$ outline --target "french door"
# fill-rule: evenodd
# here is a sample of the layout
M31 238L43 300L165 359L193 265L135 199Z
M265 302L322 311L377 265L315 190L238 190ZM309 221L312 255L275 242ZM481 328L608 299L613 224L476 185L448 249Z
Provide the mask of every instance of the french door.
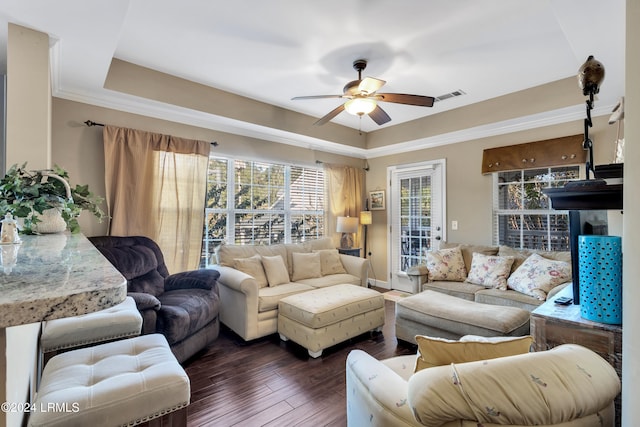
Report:
M412 266L424 263L427 251L438 247L438 242L445 238L443 224L446 224L445 217L445 187L444 178L445 160L434 161L402 166L394 166L388 168L390 202L389 217L389 252L390 256L388 269L391 288L411 293L412 288L407 271Z

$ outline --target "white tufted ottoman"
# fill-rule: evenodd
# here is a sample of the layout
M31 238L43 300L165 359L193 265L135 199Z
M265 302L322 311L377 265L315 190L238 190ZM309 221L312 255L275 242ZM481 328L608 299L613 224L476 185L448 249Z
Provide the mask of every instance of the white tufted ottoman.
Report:
M142 326L142 317L132 297L126 297L123 302L107 309L83 315L52 320L44 322L40 340L41 352L47 353L64 349L80 347L95 343L100 343L140 335Z
M281 339L286 340L290 339L308 349L309 355L314 358L321 356L323 349L342 342L371 330L378 330L384 325L385 317L384 298L382 294L374 290L359 286L348 284L343 284L314 290L285 297L279 301L278 329Z
M181 410L172 414L184 418L181 424L175 420L173 425L186 425L186 408L190 400L190 385L188 377L172 353L163 335L152 334L66 352L51 358L44 370L33 408L28 422L28 426L88 426L95 427L104 426L135 425Z

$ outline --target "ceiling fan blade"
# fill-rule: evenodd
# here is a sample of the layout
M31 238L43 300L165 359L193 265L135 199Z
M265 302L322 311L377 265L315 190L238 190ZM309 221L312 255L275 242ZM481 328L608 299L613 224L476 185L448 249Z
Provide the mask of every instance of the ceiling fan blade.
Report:
M315 99L332 98L341 98L344 96L342 95L316 95L314 96L300 96L292 98L292 100Z
M392 120L391 119L390 117L378 104L375 109L370 113L369 112L369 117L375 122L379 125L380 125L384 124Z
M381 88L386 82L386 81L370 77L365 77L358 86L359 91L364 94L371 94L375 92Z
M345 110L344 104L341 104L333 110L324 116L314 123L314 125L319 126L325 124L336 116L341 112Z
M381 101L388 102L411 105L428 107L432 107L434 103L435 98L428 96L406 94L390 93L379 93L375 95L375 98Z

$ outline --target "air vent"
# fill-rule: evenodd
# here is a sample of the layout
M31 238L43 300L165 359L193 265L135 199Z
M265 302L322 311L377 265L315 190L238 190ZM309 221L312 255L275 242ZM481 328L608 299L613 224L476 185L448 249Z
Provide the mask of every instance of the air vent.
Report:
M467 93L462 90L457 90L446 94L444 94L435 98L435 102L440 101L442 101L451 98L461 96L466 94Z

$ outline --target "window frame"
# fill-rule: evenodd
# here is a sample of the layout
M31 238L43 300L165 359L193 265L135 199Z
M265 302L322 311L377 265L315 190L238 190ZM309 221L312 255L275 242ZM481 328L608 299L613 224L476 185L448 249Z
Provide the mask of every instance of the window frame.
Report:
M558 187L551 184L564 183L570 181L582 179L584 172L583 166L579 164L564 165L521 169L517 170L492 172L492 193L493 197L492 210L492 238L494 246L504 244L506 236L501 236L500 218L512 215L519 216L519 241L520 245L515 248L546 250L551 251L564 250L568 251L570 247L569 234L569 210L556 210L552 208L551 202L546 195L542 196L547 199L547 207L538 209L510 209L500 208L500 186L518 183L523 187L529 182L525 178L526 171L539 170L546 170L549 175L561 169L575 168L577 172L576 178L547 180L547 184L544 188ZM543 231L546 242L545 247L531 247L527 245L526 233L522 224L525 216L545 216L546 225ZM511 183L500 183L500 175L506 173L520 173L520 179ZM551 217L556 217L566 223L566 229L554 232L550 225L559 224L559 220L552 222ZM560 248L552 243L557 242L557 236L562 236L567 240ZM522 191L523 197L523 207L526 198L525 191ZM528 234L533 235L533 232Z
M326 187L323 168L319 166L300 165L281 162L269 162L257 159L241 159L212 154L208 158L226 162L226 205L222 207L208 207L205 201L205 220L203 226L203 245L201 261L201 268L216 263L212 256L216 247L224 242L235 244L258 244L295 243L324 237L326 216ZM256 184L253 178L253 169L257 163L267 167L280 165L283 169L283 186L278 185L278 190L283 192L281 200L283 207L278 209L268 209L252 206L248 208L237 208L236 203L237 186L236 173L239 162L245 163L247 167L252 167L251 182L243 184L257 188L264 184ZM282 241L271 242L266 243L256 239L255 235L251 236L249 241L239 242L236 235L237 224L236 215L278 215L283 217L284 236ZM292 184L292 171L296 168L313 171L316 176L315 183L321 182L321 189L315 188L313 192L315 200L321 199L321 203L314 209L303 209L291 206L292 200L291 190L296 186ZM316 218L316 233L306 234L303 229L303 237L296 236L293 240L292 229L292 218L311 216ZM209 238L209 231L208 222L210 215L220 214L226 216L225 226L226 232L222 238ZM207 189L212 182L208 177L207 184ZM303 184L303 189L307 188Z

